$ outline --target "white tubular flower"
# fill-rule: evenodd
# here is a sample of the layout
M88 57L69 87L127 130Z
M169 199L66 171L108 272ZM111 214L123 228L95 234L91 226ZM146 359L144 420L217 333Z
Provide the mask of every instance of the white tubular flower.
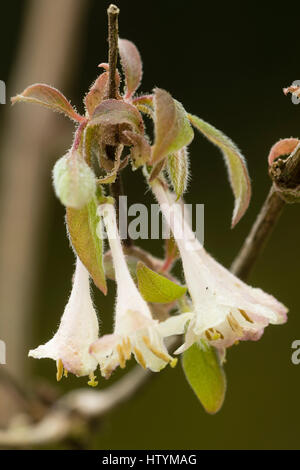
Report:
M204 249L191 229L189 224L184 216L182 206L174 201L174 196L159 183L152 183L152 189L160 205L164 218L172 231L180 252L185 278L193 305L191 315L183 314L181 325L179 318L174 317L166 320L164 328L168 329L172 328L181 333L184 329L184 323L188 320L185 342L175 353L181 353L197 341L204 338L222 351L240 340L258 340L268 324L281 324L287 320L287 308L270 295L257 288L252 288L240 280L212 258Z
M64 310L58 330L52 339L45 344L29 352L29 356L39 359L44 358L51 358L57 362L57 380L61 379L64 372L65 377L69 371L77 376L89 376L90 380L89 385L94 386L98 384L95 380L94 372L98 365L97 361L89 354L89 346L99 337L99 328L97 316L90 296L89 273L81 262L77 256L73 286L69 300Z
M160 333L160 325L158 321L153 319L149 308L137 288L129 272L122 248L117 226L115 209L112 204L105 204L99 207L99 213L103 218L112 254L117 285L117 295L115 311L115 325L113 334L103 336L91 346L90 351L99 362L102 375L108 379L113 371L117 366L124 368L127 360L134 354L136 361L144 368L148 368L156 373L169 364L174 367L177 361L170 356L163 342L163 337Z

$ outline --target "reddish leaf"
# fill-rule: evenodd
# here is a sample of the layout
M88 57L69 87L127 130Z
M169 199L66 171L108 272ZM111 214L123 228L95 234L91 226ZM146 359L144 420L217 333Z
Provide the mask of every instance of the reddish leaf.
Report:
M132 42L125 39L119 39L119 51L122 65L125 76L126 92L125 99L129 99L134 93L139 86L142 76L142 63L140 55L138 50Z
M91 125L109 125L128 124L138 133L143 133L144 129L142 118L138 110L132 105L120 100L111 99L103 101L94 111L90 124Z
M164 159L160 161L152 168L152 169L151 173L149 177L149 181L150 183L153 181L158 177L165 167L167 161L168 160Z
M26 88L22 93L12 98L11 99L13 105L17 102L27 102L36 103L51 109L55 111L63 113L71 119L78 122L81 122L85 120L85 118L79 115L61 92L54 88L48 85L42 84L35 84Z
M190 124L185 111L181 104L172 98L172 97L167 91L160 89L155 89L154 99L155 119L155 143L152 149L152 164L157 163L166 157L170 154L175 152L187 145L192 141L194 134L193 130Z
M130 131L124 131L123 133L129 140L133 145L131 152L131 157L133 161L134 170L148 162L151 156L151 148L148 142L145 137L140 134L135 133Z
M108 72L104 72L98 77L90 89L90 90L86 96L84 102L87 110L90 117L92 116L95 109L103 100L107 98L108 94L107 95L108 89L108 79L109 75Z

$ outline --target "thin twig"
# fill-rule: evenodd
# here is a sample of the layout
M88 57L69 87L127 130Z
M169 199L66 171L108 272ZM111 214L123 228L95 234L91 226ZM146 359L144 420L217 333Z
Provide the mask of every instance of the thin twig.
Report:
M115 99L117 94L116 75L116 71L118 55L118 22L119 8L111 3L107 11L108 17L108 31L109 53L109 98Z
M267 242L270 235L283 210L285 203L276 191L273 184L268 195L251 229L249 234L245 240L241 249L234 261L231 267L231 272L243 280L247 280L254 265Z
M231 271L243 280L247 280L254 265L266 244L271 233L281 215L286 202L293 202L297 201L300 182L300 144L286 160L280 159L276 160L270 168L269 172L273 182L271 189L240 251L236 257L231 267Z
M117 6L111 4L107 10L108 18L108 23L109 63L109 98L113 99L117 99L117 89L116 74L118 55L118 18L120 10ZM124 194L121 172L119 172L115 181L115 182L110 185L110 194L115 198L117 215L119 212L119 197ZM108 156L110 156L112 160L115 159L116 147L108 145L106 149ZM124 241L124 245L129 246L133 245L131 240L128 236ZM116 134L118 137L119 131L118 126L116 126Z

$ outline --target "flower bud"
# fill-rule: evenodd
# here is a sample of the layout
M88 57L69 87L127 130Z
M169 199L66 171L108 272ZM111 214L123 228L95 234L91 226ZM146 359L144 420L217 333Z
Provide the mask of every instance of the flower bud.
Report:
M96 178L94 172L88 165L78 151L71 151L56 162L53 171L53 182L56 195L65 206L79 209L86 205L93 197L96 191Z

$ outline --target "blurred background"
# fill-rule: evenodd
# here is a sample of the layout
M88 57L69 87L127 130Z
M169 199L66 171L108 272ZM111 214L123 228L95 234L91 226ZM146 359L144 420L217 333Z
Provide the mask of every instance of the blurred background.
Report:
M45 82L59 88L72 102L79 112L83 111L82 98L99 72L96 65L107 60L107 27L106 10L110 2L98 0L13 0L5 3L0 34L1 52L1 79L7 84L7 104L0 106L1 135L0 234L0 338L7 343L7 366L1 365L29 391L36 385L42 389L48 381L53 395L85 385L85 379L71 378L55 384L55 364L51 360L36 361L27 358L28 350L48 340L56 328L70 291L74 260L65 231L64 209L54 195L51 180L51 169L56 159L64 154L71 144L74 126L62 116L25 104L11 108L9 98L32 83ZM267 171L267 153L278 138L300 136L300 106L293 105L290 98L283 95L282 88L300 78L297 20L293 11L273 2L214 3L205 2L115 0L120 9L120 36L131 40L139 47L144 63L144 76L141 90L148 92L155 86L165 88L191 112L198 115L222 130L236 142L246 156L252 181L253 195L249 210L235 229L230 229L233 200L220 152L197 134L190 148L192 175L186 202L205 204L205 246L220 262L229 267L271 186ZM300 409L300 367L291 363L291 343L300 336L299 262L300 209L297 205L287 207L249 281L274 295L290 308L290 316L287 325L269 327L258 343L245 343L230 349L225 367L228 381L227 394L223 408L215 417L206 414L186 382L180 365L173 369L167 368L159 374L131 400L110 413L95 430L83 447L93 449L297 449L300 445L299 431ZM125 190L130 202L151 202L141 174L132 174L128 167L124 173ZM95 292L94 297L101 319L101 332L110 332L115 286L110 282L108 296ZM11 395L4 395L0 385L0 426L4 426L23 403L16 405ZM140 244L157 255L163 254L160 245L149 241ZM72 448L72 443L58 443L53 448ZM120 375L118 371L111 380L117 380ZM109 385L100 381L100 388Z

